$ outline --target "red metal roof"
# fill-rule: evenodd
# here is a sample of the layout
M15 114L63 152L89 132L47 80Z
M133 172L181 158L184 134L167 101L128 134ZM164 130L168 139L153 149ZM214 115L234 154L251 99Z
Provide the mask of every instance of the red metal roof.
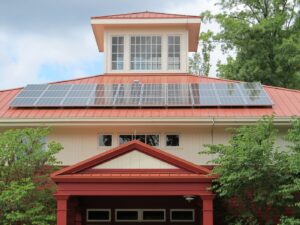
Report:
M268 86L264 86L265 91L269 94L274 104L273 108L151 108L133 108L129 109L123 108L103 108L57 109L24 109L10 108L9 105L12 100L22 88L0 91L0 119L49 119L78 118L162 118L166 117L171 118L183 117L188 118L213 117L259 117L273 114L277 117L283 117L300 116L300 91L296 90L287 89ZM189 74L106 74L96 76L59 82L56 83L72 83L76 84L91 83L132 83L135 79L143 83L187 83L200 82L204 83L215 82L221 82L225 83L238 81L233 81L221 79L202 76L197 76Z
M93 19L167 19L186 18L200 18L200 16L190 15L174 14L155 12L145 11L143 12L127 13L123 14L107 15L103 16L99 16L91 17Z

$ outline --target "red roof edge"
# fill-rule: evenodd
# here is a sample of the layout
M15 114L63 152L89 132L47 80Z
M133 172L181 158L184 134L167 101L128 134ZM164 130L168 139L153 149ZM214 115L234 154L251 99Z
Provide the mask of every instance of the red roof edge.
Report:
M168 18L164 16L169 16L169 18L201 18L201 16L191 15L182 14L166 13L162 12L147 11L143 11L139 12L124 13L108 15L98 16L94 16L90 18L93 19L114 19L118 18L121 19L123 15L127 19L135 19L138 17L126 17L132 15L132 16L140 14L144 14L146 13L160 15L167 19ZM141 17L141 18L145 19L149 19L146 17ZM155 18L160 18L156 16Z

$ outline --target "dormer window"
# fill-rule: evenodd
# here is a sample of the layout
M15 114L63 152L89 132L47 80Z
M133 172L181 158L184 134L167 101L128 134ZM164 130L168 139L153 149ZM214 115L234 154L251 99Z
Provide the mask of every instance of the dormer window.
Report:
M179 70L180 68L180 36L168 36L168 70Z
M122 36L113 36L112 39L112 70L123 70L124 64L124 37Z
M161 70L161 37L159 36L132 36L130 39L130 69L133 70Z

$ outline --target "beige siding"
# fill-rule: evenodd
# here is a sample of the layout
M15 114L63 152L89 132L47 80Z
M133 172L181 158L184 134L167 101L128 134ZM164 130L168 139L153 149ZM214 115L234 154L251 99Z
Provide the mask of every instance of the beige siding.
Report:
M98 146L98 136L100 133L105 134L113 134L113 147L118 146L118 135L121 134L146 134L144 133L160 134L160 144L159 148L187 160L197 164L208 164L212 157L207 155L200 155L199 152L203 151L206 144L217 144L221 143L226 144L231 134L225 127L206 127L160 127L138 127L133 130L132 127L121 126L119 127L85 127L75 128L77 127L54 128L49 136L48 140L54 140L60 142L65 148L58 155L58 159L62 161L64 165L70 165L102 152L111 148ZM170 134L180 134L180 140L181 142L179 147L169 147L165 146L165 134ZM286 129L281 129L279 135L277 142L280 147L284 147L283 135Z
M200 155L199 152L203 151L206 144L226 144L231 134L226 127L216 126L212 129L212 126L164 126L138 126L134 127L122 126L111 126L101 127L94 126L88 127L71 126L67 127L53 127L47 141L56 141L61 143L64 148L57 156L60 161L65 165L70 165L78 162L105 151L111 148L99 147L98 144L98 138L99 134L113 134L113 147L118 146L118 134L160 134L160 144L159 148L170 153L197 164L210 164L209 162L212 158L212 156L204 155ZM180 134L180 147L165 147L165 134ZM287 144L284 137L288 128L282 126L279 130L276 142L281 149L285 149ZM153 161L153 167L162 167L167 165L160 165ZM149 168L149 160L144 167ZM9 128L3 128L2 126L0 132ZM139 162L144 159L138 159Z
M135 150L126 154L96 166L95 168L104 169L173 169L177 167L174 167L174 166L157 159Z

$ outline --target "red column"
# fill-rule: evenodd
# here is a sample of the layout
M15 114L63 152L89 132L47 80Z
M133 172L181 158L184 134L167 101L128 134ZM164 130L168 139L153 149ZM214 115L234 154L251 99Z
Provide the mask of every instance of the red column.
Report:
M67 204L69 196L65 195L55 195L55 196L57 200L57 225L67 225L67 213L68 207L67 209L68 204Z
M75 225L81 225L81 214L80 210L76 210L75 221Z
M213 225L213 200L214 196L212 195L208 195L206 196L201 196L202 202L203 221L203 225Z

